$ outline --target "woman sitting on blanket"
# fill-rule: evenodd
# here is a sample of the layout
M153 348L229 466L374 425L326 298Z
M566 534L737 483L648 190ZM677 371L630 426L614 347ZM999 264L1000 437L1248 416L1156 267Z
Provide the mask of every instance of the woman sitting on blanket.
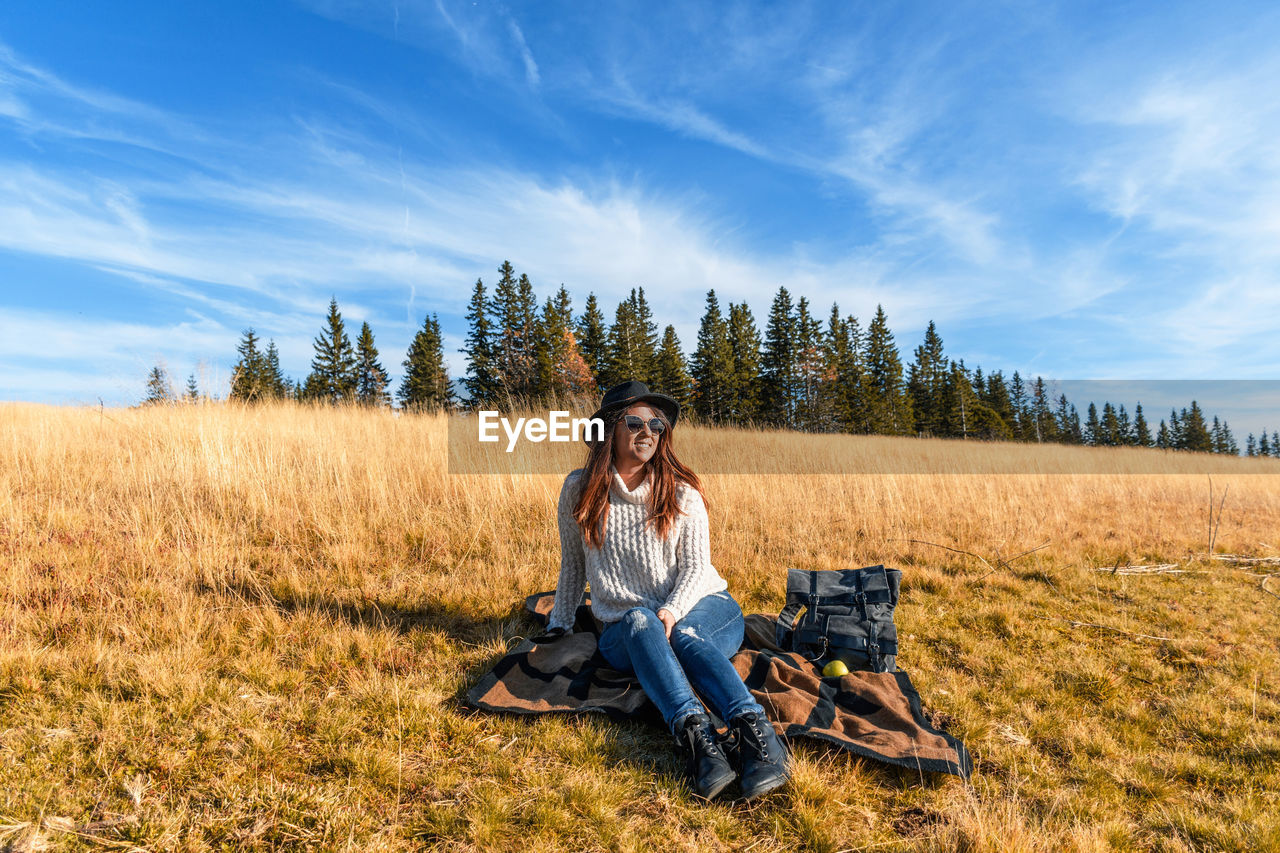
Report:
M740 774L741 797L752 800L785 784L791 772L788 752L729 660L744 640L744 614L710 560L708 516L698 477L674 456L671 431L679 415L679 403L631 380L608 390L596 415L605 422L604 442L594 442L586 466L567 475L558 500L558 519L562 558L555 602L547 625L553 633L570 631L587 582L591 583L591 611L604 625L597 648L612 668L635 675L675 736L698 794L709 799L718 795ZM699 696L730 726L729 740L737 745L738 772L730 762Z

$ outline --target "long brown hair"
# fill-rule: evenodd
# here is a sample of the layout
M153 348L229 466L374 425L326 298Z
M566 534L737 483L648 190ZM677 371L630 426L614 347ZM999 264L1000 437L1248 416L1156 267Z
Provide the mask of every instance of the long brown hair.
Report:
M615 428L629 407L623 406L604 415L604 440L593 444L584 468L582 487L574 511L574 516L583 532L586 544L598 549L603 546L608 509L608 497L612 479L610 469L613 458ZM657 531L659 538L666 538L677 515L682 513L677 502L677 485L681 481L699 492L706 504L700 480L694 472L677 459L673 445L673 429L665 415L653 409L668 426L657 438L657 447L653 456L645 465L652 482L646 504L648 511L647 524Z

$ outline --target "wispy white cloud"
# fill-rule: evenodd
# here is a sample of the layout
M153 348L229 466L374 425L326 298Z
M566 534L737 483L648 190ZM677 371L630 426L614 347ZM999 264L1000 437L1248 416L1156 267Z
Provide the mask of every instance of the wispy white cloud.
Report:
M741 133L733 131L689 102L671 98L651 100L637 92L630 82L615 69L611 85L606 89L598 89L592 94L598 103L611 112L655 124L693 139L708 142L765 160L772 160L776 157L763 146Z
M1151 266L1167 270L1156 286L1162 299L1153 302L1147 326L1136 333L1152 347L1175 346L1198 354L1197 369L1227 375L1241 370L1252 373L1280 359L1280 347L1266 331L1280 306L1275 284L1280 278L1280 147L1280 105L1269 95L1280 68L1273 54L1239 53L1226 44L1193 59L1160 65L1124 85L1112 85L1103 97L1076 97L1067 108L1099 141L1083 148L1076 181L1091 203L1125 225L1123 242ZM1241 363L1240 341L1251 341L1252 356ZM1088 80L1075 88L1093 90Z
M43 135L121 143L185 158L184 145L208 139L194 122L144 103L108 92L69 83L54 73L23 60L12 48L0 40L0 115L11 120L22 133L35 136Z
M530 87L535 89L539 86L540 80L539 69L522 31L513 17L508 16L507 21L509 31L517 46L524 66L526 79Z

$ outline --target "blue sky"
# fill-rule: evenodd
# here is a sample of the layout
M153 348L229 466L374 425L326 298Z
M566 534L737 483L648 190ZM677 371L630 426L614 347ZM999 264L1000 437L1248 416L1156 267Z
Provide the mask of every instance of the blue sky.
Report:
M866 321L882 303L906 358L934 319L952 358L1029 376L1100 379L1273 379L1280 359L1280 99L1280 8L1272 4L990 3L875 2L750 4L305 0L295 3L75 3L10 0L0 7L0 400L136 403L153 363L224 392L240 333L249 326L278 343L286 373L302 378L331 295L354 330L367 319L396 382L406 347L427 312L439 312L456 377L469 287L508 258L545 296L564 283L580 307L593 290L608 313L637 284L690 350L708 287L724 301L748 300L761 324L779 284L809 298L824 318L833 302Z

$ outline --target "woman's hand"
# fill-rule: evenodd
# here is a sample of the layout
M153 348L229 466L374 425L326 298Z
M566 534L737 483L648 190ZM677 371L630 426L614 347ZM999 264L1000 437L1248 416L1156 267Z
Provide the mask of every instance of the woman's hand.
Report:
M674 615L665 608L658 610L656 615L664 625L667 639L670 640L672 631L676 622Z

